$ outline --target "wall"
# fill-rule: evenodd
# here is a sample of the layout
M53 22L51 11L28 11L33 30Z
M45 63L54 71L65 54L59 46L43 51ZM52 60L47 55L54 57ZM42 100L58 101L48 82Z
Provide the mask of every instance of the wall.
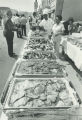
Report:
M63 19L66 20L70 17L73 17L75 21L76 20L82 20L82 0L64 0L63 8L62 15Z
M62 13L63 6L64 0L56 0L56 13L54 14L59 15L63 14Z

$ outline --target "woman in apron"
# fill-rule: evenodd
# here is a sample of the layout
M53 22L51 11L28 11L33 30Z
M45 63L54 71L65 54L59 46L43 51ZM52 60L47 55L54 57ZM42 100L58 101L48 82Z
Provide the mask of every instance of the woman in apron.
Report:
M56 22L53 26L52 30L53 34L53 38L54 46L58 59L60 57L59 54L59 49L61 40L61 36L64 32L65 28L64 30L64 25L61 23L62 17L63 16L57 15L55 21L56 19Z

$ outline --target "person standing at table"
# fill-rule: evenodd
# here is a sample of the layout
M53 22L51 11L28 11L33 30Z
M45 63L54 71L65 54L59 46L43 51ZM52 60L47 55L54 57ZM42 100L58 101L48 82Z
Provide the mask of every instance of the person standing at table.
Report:
M64 35L68 35L69 33L68 29L69 21L70 20L67 20L63 22L64 28L65 28L64 33Z
M55 22L57 23L54 24L52 29L53 35L54 48L55 48L58 58L60 57L59 53L59 49L61 40L61 36L64 32L65 28L64 30L64 26L62 22L61 24L62 16L61 15L57 15L55 19Z
M29 25L31 29L32 23L32 16L29 16Z
M32 26L37 26L37 13L35 12L33 12L32 22Z
M23 14L20 20L21 25L22 29L22 37L23 35L26 36L26 26L27 20L24 14Z
M17 32L17 38L18 36L18 27L20 23L19 13L18 15L17 13L14 19L14 22L15 26L17 29L16 34Z
M44 14L43 16L43 20L40 22L39 26L43 27L44 29L48 34L49 36L51 33L51 31L53 26L53 22L48 18L48 14Z
M16 55L17 54L13 53L13 44L14 32L13 33L14 29L14 25L12 21L11 22L12 14L11 10L10 10L8 11L7 12L7 18L4 22L4 29L3 33L6 39L8 47L8 53L10 57L16 57Z
M70 36L74 31L75 33L75 29L74 20L71 16L68 21L69 21L68 29Z

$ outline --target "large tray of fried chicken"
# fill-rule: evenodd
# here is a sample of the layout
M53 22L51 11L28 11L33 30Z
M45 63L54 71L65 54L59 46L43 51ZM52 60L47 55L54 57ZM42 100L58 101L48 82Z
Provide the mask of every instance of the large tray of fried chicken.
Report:
M8 110L9 109L13 109L17 108L20 109L26 109L24 108L31 109L36 109L38 108L43 109L47 108L47 109L49 108L70 107L79 105L77 100L76 99L75 94L76 96L76 93L72 87L71 89L69 82L65 79L67 78L13 78L13 79L10 86L9 91L7 95L7 99L5 103L4 109Z
M23 76L29 77L29 76L33 77L37 76L42 77L50 77L48 76L52 77L54 76L57 77L66 77L67 75L66 71L65 70L65 66L58 63L57 62L56 60L46 60L36 59L38 60L34 59L36 60L20 60L18 63L17 67L16 67L14 75L17 77L25 77Z

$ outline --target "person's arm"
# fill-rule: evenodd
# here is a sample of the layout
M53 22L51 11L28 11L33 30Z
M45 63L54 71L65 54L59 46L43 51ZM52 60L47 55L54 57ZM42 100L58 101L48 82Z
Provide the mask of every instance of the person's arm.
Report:
M55 36L62 35L64 35L64 31L65 29L63 24L62 24L59 31L55 34Z
M45 31L44 26L44 21L41 21L39 25L42 29L43 27L44 32Z
M64 35L65 28L63 24L62 25L62 30L60 34L63 35Z
M39 26L43 26L43 22L41 21L39 24Z

